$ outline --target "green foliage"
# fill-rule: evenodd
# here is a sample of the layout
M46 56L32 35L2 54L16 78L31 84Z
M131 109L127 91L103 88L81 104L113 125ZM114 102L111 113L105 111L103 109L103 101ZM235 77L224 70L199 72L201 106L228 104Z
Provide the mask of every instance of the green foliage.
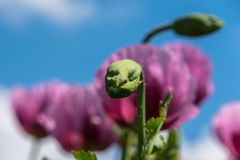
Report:
M95 154L90 152L84 151L73 151L72 154L75 159L76 160L97 160L97 158Z
M148 156L148 157L152 155L151 154L158 152L160 152L164 146L164 142L163 137L160 136L159 133L166 119L168 106L169 106L172 99L172 93L168 93L165 97L163 101L160 102L160 113L159 117L155 118L150 118L152 119L148 120L145 127L146 131L145 151L145 154L149 155Z
M153 147L151 153L152 154L156 154L160 152L166 147L166 143L164 139L164 137L159 134L160 135L155 136L153 139Z
M161 153L158 153L157 158L158 159L176 160L179 160L179 131L177 130L173 130L169 132L169 134L168 138L167 143L163 149L162 149Z
M159 117L160 118L151 118L151 119L147 121L146 126L146 134L147 136L146 135L147 141L148 141L154 137L154 136L158 134L160 129L162 125L164 120Z
M157 118L152 118L147 121L146 126L147 140L150 140L151 139L158 134L160 130L166 119L168 106L169 106L172 99L172 93L168 93L165 97L163 101L160 102L160 116Z

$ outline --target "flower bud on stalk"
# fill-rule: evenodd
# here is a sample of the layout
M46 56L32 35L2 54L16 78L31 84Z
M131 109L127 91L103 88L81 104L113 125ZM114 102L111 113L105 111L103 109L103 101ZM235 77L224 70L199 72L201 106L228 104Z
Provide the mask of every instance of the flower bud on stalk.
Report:
M187 36L196 37L206 35L214 32L218 30L222 27L223 23L220 19L215 16L203 14L201 13L196 13L189 15L176 19L174 23L173 24L173 29L177 34Z
M144 152L145 130L144 125L145 127L145 93L144 80L141 66L139 64L132 60L127 59L123 59L116 62L114 62L108 67L107 72L105 78L105 84L106 90L111 98L122 98L130 96L132 92L137 91L137 118L138 138L138 160L144 160L145 155L142 153Z
M142 43L148 43L155 37L159 34L164 32L173 30L176 34L186 36L193 37L197 37L207 35L213 33L218 30L222 27L223 23L220 19L215 16L203 14L204 13L196 13L178 18L175 21L170 23L166 23L155 28L149 32L145 35L142 41Z

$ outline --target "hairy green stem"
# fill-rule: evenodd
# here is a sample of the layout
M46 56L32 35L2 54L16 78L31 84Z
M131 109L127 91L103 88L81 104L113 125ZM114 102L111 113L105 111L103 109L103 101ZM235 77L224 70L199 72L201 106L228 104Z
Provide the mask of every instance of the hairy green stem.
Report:
M144 154L143 153L144 149L145 131L145 98L145 87L143 74L142 72L141 77L142 82L139 86L137 90L137 119L138 137L138 160L144 160L145 158Z
M157 35L165 31L172 29L172 24L166 24L162 25L158 27L155 28L148 33L146 35L143 39L142 42L143 43L145 44L150 42L151 39Z

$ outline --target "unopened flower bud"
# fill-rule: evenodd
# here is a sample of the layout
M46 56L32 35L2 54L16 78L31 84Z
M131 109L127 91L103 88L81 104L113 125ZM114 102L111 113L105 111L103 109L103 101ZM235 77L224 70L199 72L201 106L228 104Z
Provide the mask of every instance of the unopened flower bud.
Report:
M194 37L200 36L212 33L216 31L222 27L223 23L220 19L215 16L202 14L200 13L196 13L194 14L188 15L177 19L173 24L173 28L176 33L182 35Z
M137 89L140 83L142 83L141 74L142 76L142 70L140 65L134 61L129 59L122 59L124 60L120 60L113 63L109 66L105 77L105 84L106 90L111 98L121 98L129 96L133 92Z

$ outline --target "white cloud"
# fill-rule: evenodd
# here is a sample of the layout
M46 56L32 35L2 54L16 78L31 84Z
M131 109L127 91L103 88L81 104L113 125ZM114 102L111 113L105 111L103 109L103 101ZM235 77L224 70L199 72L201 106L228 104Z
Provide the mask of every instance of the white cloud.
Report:
M95 0L86 0L88 1L80 0L0 0L0 21L6 22L12 26L21 26L26 24L30 22L35 22L35 20L41 20L48 23L66 26L78 23L93 22L100 22L112 24L121 23L126 22L127 19L133 19L137 16L139 16L143 13L144 9L144 5L142 3L138 3L117 1L107 2L109 3L102 2L98 2Z
M190 142L186 140L183 140L182 149L182 159L185 160L226 160L227 158L227 154L225 150L218 142L213 136L208 133L209 134L205 134L194 142Z
M95 15L95 5L96 4L91 1L85 1L61 0L0 0L0 14L1 18L3 18L8 22L15 24L24 23L36 16L52 22L52 21L56 22L60 24L67 24L84 21L89 19Z

